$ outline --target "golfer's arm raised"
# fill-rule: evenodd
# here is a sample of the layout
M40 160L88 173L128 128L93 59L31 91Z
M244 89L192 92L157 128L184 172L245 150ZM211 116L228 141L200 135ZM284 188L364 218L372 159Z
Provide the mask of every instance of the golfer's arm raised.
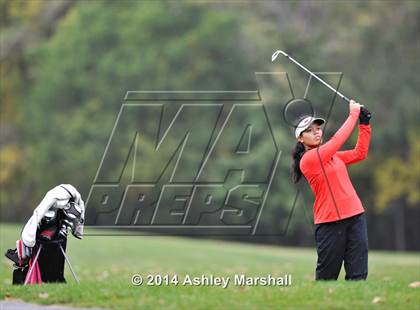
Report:
M343 162L347 165L353 164L359 161L364 160L367 156L370 142L371 132L371 125L366 125L360 124L359 127L358 139L355 148L351 150L341 151L337 152L337 154Z
M331 159L331 158L344 144L347 140L351 134L358 120L361 105L352 100L351 99L349 106L349 115L345 122L329 141L316 149L317 157L316 155L317 160L321 160L321 162L325 162Z

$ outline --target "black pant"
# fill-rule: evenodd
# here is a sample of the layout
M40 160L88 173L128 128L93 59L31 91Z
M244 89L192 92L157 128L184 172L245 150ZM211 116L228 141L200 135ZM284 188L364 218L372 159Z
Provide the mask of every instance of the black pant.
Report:
M364 213L352 217L338 221L318 224L315 230L315 236L317 247L318 260L316 270L316 280L337 280L340 272L343 261L346 273L345 280L366 280L368 272L368 242L366 221Z

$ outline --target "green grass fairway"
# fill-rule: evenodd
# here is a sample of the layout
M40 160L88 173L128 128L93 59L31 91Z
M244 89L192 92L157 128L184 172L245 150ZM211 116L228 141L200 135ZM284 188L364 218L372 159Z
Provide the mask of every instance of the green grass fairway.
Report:
M0 272L1 278L1 299L20 299L31 302L45 304L63 304L77 306L122 309L210 309L214 308L233 309L304 308L317 309L329 308L342 309L420 309L420 288L412 288L408 285L415 281L420 281L420 253L411 254L384 252L370 252L368 282L347 282L343 280L344 269L338 282L326 282L320 283L313 280L316 257L315 249L250 245L245 244L171 237L145 236L128 236L122 237L88 236L79 241L70 235L67 252L81 281L80 286L75 283L70 272L66 267L67 284L44 284L40 286L11 286L11 262L3 256ZM232 277L236 274L259 276L271 275L276 276L292 275L292 285L287 287L277 286L234 286L231 282L228 288L205 286L132 286L131 278L136 272L142 275L153 274L177 274L181 280L187 274L193 276L208 275ZM14 248L15 240L19 237L21 225L1 224L1 255L9 248Z

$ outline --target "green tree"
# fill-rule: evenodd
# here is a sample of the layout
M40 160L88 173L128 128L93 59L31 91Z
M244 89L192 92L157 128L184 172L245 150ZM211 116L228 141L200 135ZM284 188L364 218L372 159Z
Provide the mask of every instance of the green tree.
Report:
M19 108L21 113L25 149L28 155L25 164L25 182L32 182L33 187L27 208L31 209L47 189L58 183L67 182L78 185L86 198L125 93L129 90L189 90L220 90L245 89L254 82L253 72L237 47L240 42L240 26L233 12L194 3L173 3L132 1L112 4L106 1L78 2L60 22L53 36L37 47L27 50L27 59L31 67L31 86ZM148 169L154 169L152 164Z

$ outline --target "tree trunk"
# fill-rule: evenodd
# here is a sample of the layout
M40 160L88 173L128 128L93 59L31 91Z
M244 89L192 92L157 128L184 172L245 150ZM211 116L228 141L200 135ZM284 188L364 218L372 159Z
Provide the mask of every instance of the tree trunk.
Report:
M401 198L396 200L394 204L395 216L395 249L399 251L404 251L406 250L405 229L405 202L403 198Z

